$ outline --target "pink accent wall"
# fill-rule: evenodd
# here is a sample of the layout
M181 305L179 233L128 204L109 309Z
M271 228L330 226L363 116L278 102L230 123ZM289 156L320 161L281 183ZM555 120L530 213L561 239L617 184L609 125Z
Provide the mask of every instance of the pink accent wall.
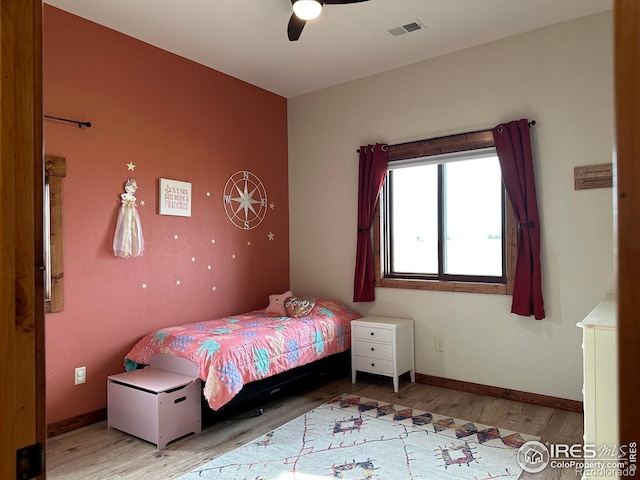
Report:
M87 129L54 121L45 121L45 154L66 157L67 167L63 204L65 303L63 312L46 315L47 423L51 423L106 407L106 376L123 371L123 356L142 334L164 326L196 321L267 306L268 295L289 289L289 256L287 138L287 99L52 7L45 4L44 31L44 114L92 122L93 126ZM228 220L223 207L223 189L228 178L240 169L257 175L265 186L271 207L259 227L241 231ZM112 243L121 194L127 178L135 178L139 187L136 194L146 246L143 257L124 259L113 256ZM162 216L158 214L158 178L186 181L192 183L192 217ZM74 368L87 366L87 384L74 386ZM127 163L135 163L135 171L128 171Z

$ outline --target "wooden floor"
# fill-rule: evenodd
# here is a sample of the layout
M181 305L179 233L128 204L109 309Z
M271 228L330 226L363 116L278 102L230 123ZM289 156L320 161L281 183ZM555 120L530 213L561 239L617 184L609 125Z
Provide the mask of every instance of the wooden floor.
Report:
M298 387L275 396L264 403L263 415L255 416L256 406L226 413L234 418L219 418L204 428L201 434L188 436L170 443L164 451L157 451L154 445L113 429L108 430L105 421L49 439L47 446L47 478L51 480L173 479L218 456L250 441L342 393L349 393L449 416L539 436L542 442L573 444L582 442L583 420L580 414L420 384L401 381L399 393L393 394L391 380L359 373L358 383L353 386L348 378L322 383L314 387ZM523 474L520 479L578 479L574 470L555 470L548 467L539 474Z

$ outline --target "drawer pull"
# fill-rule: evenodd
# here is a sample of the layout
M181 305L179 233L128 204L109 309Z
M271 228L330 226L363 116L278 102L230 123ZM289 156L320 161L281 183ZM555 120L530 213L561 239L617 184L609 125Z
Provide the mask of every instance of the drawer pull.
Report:
M375 350L374 347L371 347L371 351L374 351Z
M180 403L184 401L186 401L187 397L185 396L183 397L181 397L174 400L175 405L176 404Z
M373 367L376 365L373 363L370 365Z
M370 335L373 336L374 336L374 332L371 332Z

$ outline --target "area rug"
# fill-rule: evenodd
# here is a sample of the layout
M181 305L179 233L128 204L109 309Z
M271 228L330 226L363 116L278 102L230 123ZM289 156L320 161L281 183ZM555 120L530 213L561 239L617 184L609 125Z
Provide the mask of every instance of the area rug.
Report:
M343 394L255 440L207 463L180 477L179 480L205 479L228 480L318 480L329 479L368 480L426 480L452 478L476 480L519 477L522 471L517 461L518 448L527 441L540 439L538 437L356 396Z

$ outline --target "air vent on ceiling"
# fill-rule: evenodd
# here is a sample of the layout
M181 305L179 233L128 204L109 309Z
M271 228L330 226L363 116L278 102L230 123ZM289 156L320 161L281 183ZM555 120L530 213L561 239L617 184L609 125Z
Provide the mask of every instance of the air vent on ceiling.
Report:
M393 36L397 36L421 30L426 29L422 23L416 20L404 25L387 30Z

